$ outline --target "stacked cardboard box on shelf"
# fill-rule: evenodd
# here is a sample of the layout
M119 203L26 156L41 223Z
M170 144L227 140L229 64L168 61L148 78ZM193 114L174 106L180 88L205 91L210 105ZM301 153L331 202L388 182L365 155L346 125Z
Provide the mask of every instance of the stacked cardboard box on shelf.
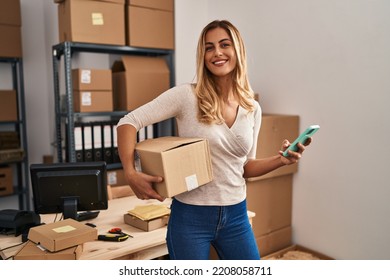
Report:
M126 180L125 176L124 171L123 169L116 169L114 170L108 170L107 173L107 184L113 187L121 186L126 184Z
M124 14L125 0L104 0L100 1L94 0L87 0L83 1L77 0L54 0L58 5L59 39L62 42L67 41L100 44L125 45L125 18Z
M67 41L99 44L126 45L134 47L164 49L174 49L174 0L86 0L82 1L78 0L54 0L58 5L59 39L61 43Z
M20 146L19 136L17 132L13 131L4 131L0 133L0 164L3 164L0 167L0 196L9 195L13 193L13 171L11 167L4 164L14 161L18 161L23 159L24 153ZM18 120L17 100L16 91L14 90L0 90L0 121L5 122L14 122ZM3 12L4 12L2 5L6 2L0 2L0 21ZM0 44L0 56L6 56L4 52L2 52L2 44ZM15 1L16 4L19 1Z
M155 57L133 56L122 56L121 60L115 61L112 67L114 100L114 110L119 110L130 111L150 101L166 90L170 88L170 72L167 63L163 58Z
M2 0L0 3L0 36L1 40L0 49L0 57L8 57L17 58L22 57L22 48L21 25L21 15L20 0Z
M22 159L24 154L23 151L19 147L18 138L17 134L12 136L12 132L2 132L0 136L0 163L7 163L13 161L17 161ZM14 90L0 90L0 121L7 122L14 122L18 120L17 100L16 91Z
M19 133L16 131L0 131L0 150L9 149L15 149L20 147Z
M0 166L0 196L9 195L13 193L13 175L12 168L9 166Z
M122 169L114 169L116 170L111 170L107 171L107 180L108 188L107 186L108 200L127 196L135 195L131 188L128 184L125 177L124 170Z
M110 69L72 69L72 78L74 94L74 112L109 112L113 111L112 77Z
M14 90L0 90L0 100L1 98L0 107L0 121L17 121L18 119L17 102L17 98L16 91Z
M165 49L174 49L174 0L127 0L126 11L126 44L130 46L138 47Z
M298 165L294 164L289 166L282 167L261 177L247 179L247 196L248 210L255 212L256 216L253 220L253 229L260 253L263 256L291 245L292 239L292 230L291 226L292 212L292 207L293 175L298 169ZM277 154L281 147L282 141L285 139L292 141L299 135L299 116L289 115L263 114L262 123L257 145L257 158L262 158L272 156Z

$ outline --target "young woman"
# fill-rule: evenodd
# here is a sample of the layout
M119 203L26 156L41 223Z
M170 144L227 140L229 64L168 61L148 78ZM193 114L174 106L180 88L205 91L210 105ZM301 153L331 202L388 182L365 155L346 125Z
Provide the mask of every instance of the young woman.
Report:
M261 259L248 218L246 204L246 187L245 178L260 176L285 165L296 163L305 149L305 145L299 145L299 152L289 152L290 157L283 157L282 153L290 144L289 140L284 141L278 154L269 158L255 159L257 140L261 122L261 108L253 98L253 93L247 77L246 52L242 38L236 27L226 20L217 20L208 24L203 30L198 41L197 54L197 82L193 84L184 84L171 88L152 101L140 107L123 117L118 124L118 145L120 157L129 184L138 198L165 200L152 189L153 182L160 182L163 178L136 171L134 165L134 153L137 131L146 126L172 117L176 118L179 136L205 138L209 140L213 170L213 181L191 191L177 195L172 199L171 212L166 239L171 259L208 259L211 244L221 259ZM311 138L305 144L310 144Z

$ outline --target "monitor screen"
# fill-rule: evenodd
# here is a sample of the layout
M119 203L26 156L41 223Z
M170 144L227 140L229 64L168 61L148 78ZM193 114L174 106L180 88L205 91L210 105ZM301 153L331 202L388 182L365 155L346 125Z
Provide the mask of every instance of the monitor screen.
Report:
M81 211L103 210L108 208L106 162L76 162L73 163L30 164L30 171L33 195L33 201L35 212L41 214L63 213L64 219L68 218L72 218L76 220L81 220L81 216L76 212Z

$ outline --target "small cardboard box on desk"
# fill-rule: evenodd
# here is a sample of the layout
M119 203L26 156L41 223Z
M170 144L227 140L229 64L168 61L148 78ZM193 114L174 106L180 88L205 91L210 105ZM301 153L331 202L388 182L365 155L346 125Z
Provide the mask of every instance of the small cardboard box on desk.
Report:
M72 219L66 219L61 221L34 227L29 230L28 238L32 244L26 244L18 253L15 259L20 259L25 255L34 256L34 259L38 259L36 248L36 244L38 244L48 251L42 251L41 255L42 259L58 259L60 255L64 260L64 254L69 256L69 254L74 257L79 255L81 253L82 249L81 245L86 242L96 240L98 234L97 229L90 227Z
M27 241L27 242L17 254L15 255L14 260L78 260L83 250L83 245L79 245L69 248L65 249L55 252L51 252L47 250L42 250L38 245L31 241Z
M170 209L165 205L161 205L151 204L149 205L139 205L137 206L126 214L124 214L124 221L125 223L145 231L151 231L165 226L168 222L170 213Z

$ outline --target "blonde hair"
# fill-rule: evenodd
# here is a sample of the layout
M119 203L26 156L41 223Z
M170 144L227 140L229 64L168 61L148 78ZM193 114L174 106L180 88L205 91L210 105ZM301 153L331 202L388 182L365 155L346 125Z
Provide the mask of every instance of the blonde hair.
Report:
M202 31L198 41L197 52L197 82L195 86L195 91L198 102L198 118L200 122L207 124L215 123L220 124L224 122L224 119L222 115L222 101L212 74L206 67L204 62L205 50L205 38L208 31L219 27L224 29L230 37L233 43L237 59L237 64L235 69L232 74L233 88L233 92L237 98L240 106L251 112L254 110L253 101L253 91L251 88L247 75L246 50L241 36L237 28L227 20L215 20L207 25Z

